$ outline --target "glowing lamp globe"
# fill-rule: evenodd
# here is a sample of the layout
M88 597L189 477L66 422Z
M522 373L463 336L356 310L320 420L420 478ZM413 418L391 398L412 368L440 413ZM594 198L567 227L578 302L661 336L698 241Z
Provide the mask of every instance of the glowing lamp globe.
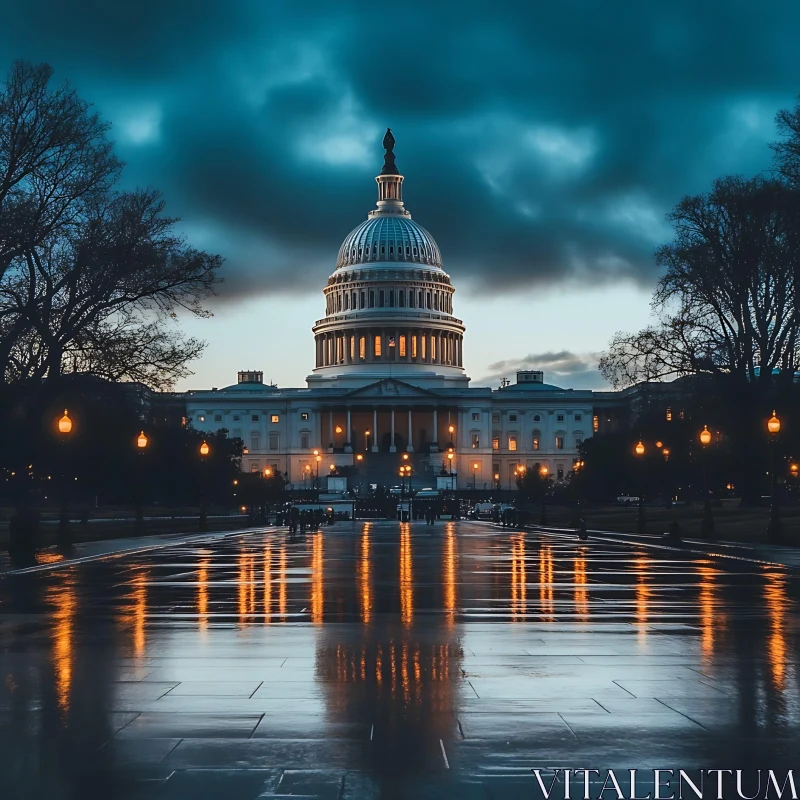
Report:
M780 432L781 424L780 420L777 418L775 410L773 412L773 416L768 420L767 425L768 430L771 435L776 435Z
M643 455L645 451L645 447L642 441L639 441L636 445L634 449L637 456L641 456Z
M67 434L71 432L73 425L72 421L68 415L67 409L65 409L63 416L59 419L58 424L58 428L59 432L63 434Z
M703 446L707 446L711 442L712 436L711 432L708 429L706 424L703 430L700 434L700 441Z
M542 465L540 468L540 474L543 476L547 476L549 471L547 465Z
M140 450L146 448L148 444L148 440L146 436L142 430L137 438L137 446Z
M207 442L204 440L200 446L199 451L201 456L206 456L210 453L210 448Z

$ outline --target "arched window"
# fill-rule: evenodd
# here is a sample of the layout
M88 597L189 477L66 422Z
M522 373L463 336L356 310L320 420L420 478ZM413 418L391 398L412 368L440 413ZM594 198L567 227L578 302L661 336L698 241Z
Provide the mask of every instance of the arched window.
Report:
M539 414L534 414L533 417L533 421L537 422L541 421L541 415Z
M541 450L541 431L535 428L532 432L532 450Z

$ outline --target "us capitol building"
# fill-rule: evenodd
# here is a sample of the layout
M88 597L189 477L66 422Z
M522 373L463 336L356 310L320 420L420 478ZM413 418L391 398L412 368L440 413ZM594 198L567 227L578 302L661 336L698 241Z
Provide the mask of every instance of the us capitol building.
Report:
M240 371L237 384L220 389L187 392L187 417L197 431L225 430L244 441L243 470L257 472L267 468L284 473L295 488L311 485L312 478L338 472L356 474L355 483L399 483L398 468L402 463L411 464L413 487L436 486L437 477L446 473L456 488L515 487L518 466L545 468L556 481L567 475L577 457L579 444L599 429L603 412L594 407L609 393L564 389L545 383L541 371L523 371L500 388L472 387L463 367L465 324L454 315L454 288L433 236L412 218L402 199L403 177L395 166L394 138L389 130L384 138L385 162L377 179L378 205L341 243L335 269L324 287L325 316L314 323L315 365L305 388L281 388L263 383L263 371Z

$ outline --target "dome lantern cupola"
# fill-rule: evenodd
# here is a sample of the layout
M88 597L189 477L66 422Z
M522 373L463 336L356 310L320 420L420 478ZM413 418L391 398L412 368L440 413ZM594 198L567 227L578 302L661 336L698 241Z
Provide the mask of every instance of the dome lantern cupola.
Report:
M402 216L410 218L409 212L405 210L402 198L402 188L403 176L399 174L395 162L394 148L395 140L389 127L382 142L385 150L384 164L380 174L375 178L378 185L378 208L370 213L369 217L382 216Z

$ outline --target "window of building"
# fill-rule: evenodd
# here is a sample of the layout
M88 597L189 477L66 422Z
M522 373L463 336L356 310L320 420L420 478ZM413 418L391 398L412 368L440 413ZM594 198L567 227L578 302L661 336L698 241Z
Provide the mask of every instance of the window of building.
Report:
M593 432L597 433L599 429L599 419L598 415L593 415L592 425L593 429Z
M472 420L475 421L479 421L480 419L480 413L472 413Z
M480 447L480 435L476 432L472 432L471 437L472 449L476 449Z
M399 357L405 358L407 354L406 351L406 336L402 334L399 338Z
M411 358L416 360L417 356L417 336L412 334L411 341ZM414 295L409 295L412 296Z
M250 450L256 451L260 449L260 435L257 433L252 433L250 441Z
M559 450L563 450L564 448L564 436L556 436L556 449Z
M557 422L564 422L564 415L562 414L558 414L557 417Z
M532 438L532 450L539 450L541 441L541 435L540 431L534 431Z
M576 448L581 446L583 443L583 435L581 434L576 434L575 437L575 442Z
M559 464L557 467L557 478L558 480L562 480L564 476L564 469L563 465Z
M373 290L369 290L369 307L372 308L375 306L375 295Z
M214 418L216 423L222 422L222 415L217 414Z
M366 357L366 337L362 336L359 339L359 358L364 361Z
M251 421L254 422L258 422L259 420L259 415L257 414L255 414L251 416Z
M512 422L516 422L517 420L517 414L509 414L509 421Z
M239 422L240 420L240 415L233 415L233 421L235 422Z
M500 419L500 418L499 414L492 414L492 422L495 423L499 423Z
M280 419L279 415L277 414L272 414L271 417L271 423L278 423Z
M275 433L269 433L269 449L273 451L279 450L279 434Z
M508 450L514 453L517 449L517 438L516 434L510 434L508 438Z
M575 414L574 416L574 420L578 422L582 421L582 415L580 414Z
M253 473L258 473L260 470L260 462L256 461L251 461L250 464L250 472Z
M404 291L399 291L398 294L398 306L401 307L405 307L405 298L406 296Z
M301 449L309 449L310 445L310 436L309 432L301 432Z
M434 361L436 360L436 339L432 334L430 344L431 360Z
M499 437L493 437L492 440L492 449L496 451L499 451L499 441L500 443Z
M198 419L199 422L204 422L205 420L205 415L199 415L197 419Z
M427 338L424 334L420 338L421 353L421 357L423 361L426 359L426 350Z
M306 421L309 419L309 415L307 412L303 412L302 414L301 412L301 419L302 421Z
M374 337L374 357L377 358L381 357L381 337L382 336L378 335Z
M533 417L533 421L537 422L541 421L541 415L539 414L535 414Z
M355 361L355 336L349 336L349 352L350 362Z
M384 307L385 301L385 291L380 289L379 294L379 307Z

